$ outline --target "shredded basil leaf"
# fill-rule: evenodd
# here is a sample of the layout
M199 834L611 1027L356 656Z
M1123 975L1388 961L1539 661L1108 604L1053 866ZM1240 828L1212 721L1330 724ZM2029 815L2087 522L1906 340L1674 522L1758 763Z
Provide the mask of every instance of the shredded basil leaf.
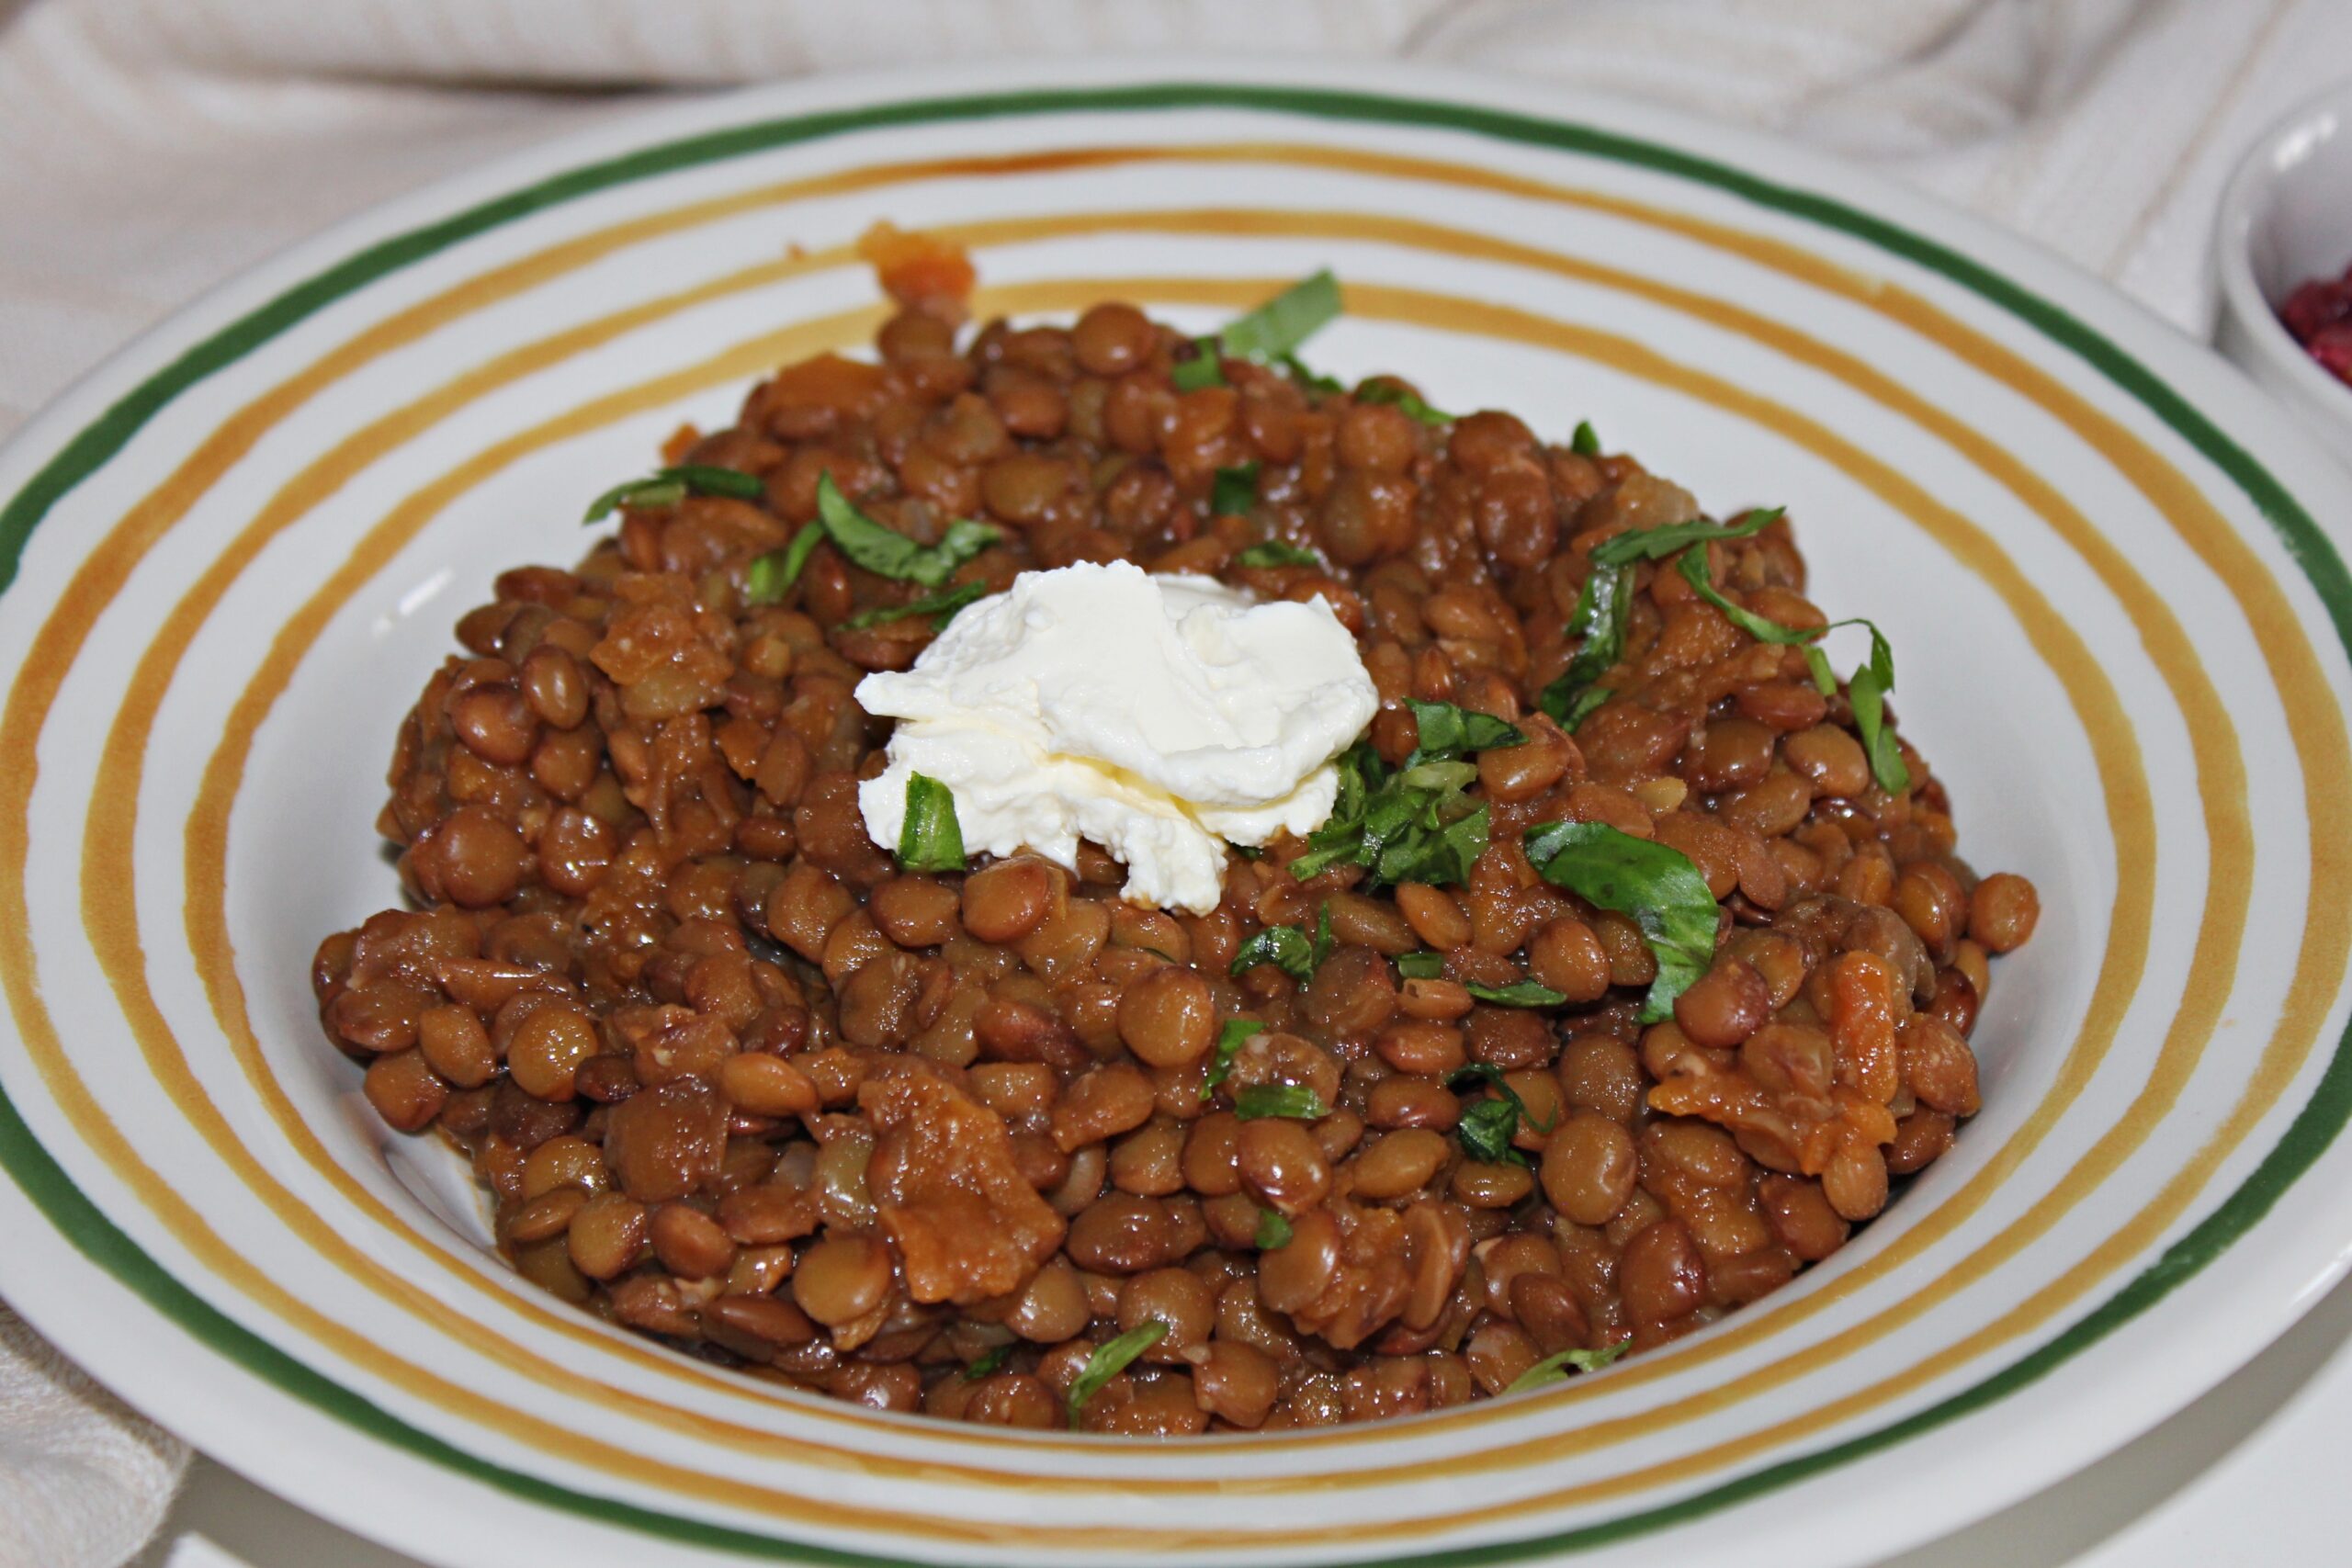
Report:
M1261 1208L1253 1237L1255 1244L1261 1250L1273 1250L1287 1245L1292 1238L1293 1228L1289 1221L1276 1210Z
M1270 1117L1317 1121L1331 1113L1311 1087L1283 1084L1248 1085L1235 1099L1235 1114L1243 1121Z
M1723 525L1703 518L1628 531L1613 536L1594 547L1590 557L1596 563L1612 566L1627 565L1636 560L1657 560L1687 547L1710 542L1736 540L1750 537L1784 515L1785 508L1750 510L1737 523Z
M1168 1333L1168 1324L1156 1318L1119 1336L1096 1349L1068 1392L1067 1404L1068 1425L1071 1430L1080 1430L1082 1411L1093 1395L1141 1355L1158 1343Z
M1657 558L1698 543L1750 536L1782 515L1782 509L1751 511L1737 523L1727 526L1702 519L1627 531L1601 542L1590 553L1591 570L1569 620L1568 636L1584 639L1566 671L1539 694L1538 707L1568 728L1570 713L1580 722L1598 704L1581 706L1588 690L1623 658L1634 587L1632 565L1638 560Z
M1336 395L1345 390L1345 384L1337 378L1313 371L1294 354L1286 353L1273 356L1273 362L1284 369L1296 383L1312 391L1325 395Z
M1612 688L1594 686L1583 690L1565 705L1564 710L1556 718L1565 732L1573 735L1583 721L1614 696Z
M1498 717L1445 702L1427 702L1408 698L1406 703L1417 720L1418 741L1415 751L1405 765L1408 772L1419 762L1457 758L1465 753L1523 744L1527 737L1519 728Z
M1532 1161L1512 1145L1521 1113L1510 1101L1497 1098L1482 1100L1464 1111L1456 1126L1456 1138L1465 1153L1476 1161L1487 1164L1514 1163L1532 1166Z
M1419 951L1399 955L1394 960L1400 976L1408 978L1440 978L1443 972L1443 956L1433 951Z
M1442 886L1465 883L1471 865L1487 846L1489 825L1487 807L1471 801L1463 792L1458 772L1421 773L1421 768L1447 769L1445 762L1418 764L1414 770L1391 773L1369 745L1360 742L1339 759L1340 789L1332 815L1307 838L1308 851L1290 864L1294 876L1305 880L1337 863L1354 863L1369 869L1374 886L1412 881Z
M846 499L828 473L820 474L817 487L818 516L826 535L853 563L876 575L937 589L945 584L955 570L999 540L1001 532L993 525L962 519L951 523L937 545L925 547L870 519Z
M743 599L749 604L768 604L780 603L797 581L816 546L826 536L822 524L812 522L805 525L785 547L764 553L752 560L748 571Z
M1267 1028L1265 1023L1256 1020L1235 1018L1225 1021L1213 1053L1210 1068L1200 1092L1201 1101L1207 1102L1228 1077L1235 1058L1249 1040Z
M1580 421L1576 427L1571 439L1571 450L1576 454L1587 457L1599 457L1601 452L1601 446L1594 427L1589 421Z
M1470 982L1465 987L1473 998L1494 1004L1527 1008L1558 1006L1566 1000L1565 996L1532 980L1524 979L1498 988Z
M1545 879L1600 907L1634 918L1657 960L1657 972L1637 1017L1642 1023L1658 1022L1670 1015L1674 999L1707 971L1714 953L1719 909L1704 878L1687 857L1665 844L1637 839L1600 822L1550 822L1532 828L1524 838L1528 860Z
M1368 380L1357 386L1353 394L1355 400L1368 404L1395 406L1418 422L1427 425L1439 426L1455 423L1455 416L1435 409L1415 393L1405 388L1379 381Z
M861 628L919 615L932 616L934 631L944 629L961 609L988 595L991 590L985 582L967 582L900 605L876 607L853 615L845 625Z
M734 469L707 465L684 465L662 468L650 476L618 484L594 499L582 518L583 524L594 524L620 506L655 508L673 505L689 492L755 502L764 494L764 483L759 477Z
M1264 929L1244 942L1228 970L1236 978L1261 964L1273 964L1302 985L1308 983L1335 945L1331 931L1329 902L1321 906L1312 937L1301 926L1277 925Z
M1610 1365L1622 1357L1630 1347L1631 1339L1620 1339L1598 1351L1575 1348L1563 1351L1537 1362L1506 1386L1505 1393L1516 1393L1566 1380L1570 1370L1582 1373L1596 1371Z
M1257 500L1257 486L1261 466L1258 461L1252 461L1237 467L1223 468L1216 470L1213 485L1211 507L1212 516L1246 515Z
M1512 1145L1521 1121L1539 1134L1549 1134L1555 1122L1537 1122L1500 1070L1488 1063L1471 1063L1449 1075L1446 1085L1457 1092L1482 1082L1493 1090L1493 1095L1465 1109L1457 1126L1457 1140L1470 1156L1486 1163L1513 1163L1532 1167L1534 1161Z
M914 772L907 779L904 816L897 856L902 868L913 872L963 871L966 864L966 852L952 792L946 784Z
M1170 369L1170 383L1178 390L1187 392L1227 384L1222 369L1219 339L1213 334L1193 339L1194 355L1189 359L1175 361Z
M1228 324L1220 334L1225 354L1266 363L1292 354L1310 336L1342 312L1340 288L1333 273L1321 269Z
M1693 551L1679 561L1680 572L1702 599L1741 630L1760 642L1801 648L1817 689L1826 696L1836 693L1836 679L1819 642L1833 629L1858 625L1868 628L1871 637L1871 654L1848 684L1858 735L1870 760L1874 779L1888 795L1900 795L1911 782L1894 736L1884 724L1883 698L1894 682L1891 645L1875 624L1859 616L1815 628L1789 627L1734 604L1714 587L1702 552Z
M1279 540L1268 540L1246 547L1234 557L1232 565L1246 568L1262 568L1290 566L1323 567L1324 562L1311 551Z
M1009 1342L992 1348L967 1366L961 1376L964 1382L976 1382L994 1374L1009 1362L1016 1348L1015 1343Z

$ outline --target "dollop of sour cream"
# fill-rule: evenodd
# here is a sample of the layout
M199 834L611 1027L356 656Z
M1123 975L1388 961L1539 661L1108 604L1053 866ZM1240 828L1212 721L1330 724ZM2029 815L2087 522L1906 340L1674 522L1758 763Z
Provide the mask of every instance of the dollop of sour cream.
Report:
M867 712L898 719L884 773L860 785L860 808L874 840L888 849L899 844L910 773L921 773L950 786L967 852L1008 855L1024 848L1075 869L1080 840L1092 840L1129 869L1123 897L1136 903L1206 914L1219 902L1227 844L1261 845L1283 831L1306 834L1330 816L1338 785L1332 759L1360 734L1377 710L1377 695L1351 637L1323 601L1263 603L1204 576L1152 574L1116 561L1023 573L1008 591L966 608L906 671L869 674L855 691Z

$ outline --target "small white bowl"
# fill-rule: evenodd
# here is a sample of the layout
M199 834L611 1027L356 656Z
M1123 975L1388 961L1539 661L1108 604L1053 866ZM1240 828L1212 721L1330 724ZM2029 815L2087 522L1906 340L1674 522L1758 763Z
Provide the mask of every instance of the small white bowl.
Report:
M2312 360L2279 321L2277 308L2308 278L2338 276L2352 261L2352 82L2304 103L2265 135L2241 163L2227 186L2216 230L2215 262L2222 300L2217 342L2222 352L2302 418L2332 454L2352 465L2352 389Z

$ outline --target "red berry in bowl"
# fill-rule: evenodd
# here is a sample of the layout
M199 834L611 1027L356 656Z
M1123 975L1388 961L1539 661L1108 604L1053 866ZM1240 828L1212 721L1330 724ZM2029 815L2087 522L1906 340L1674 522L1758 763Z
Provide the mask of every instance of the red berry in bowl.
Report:
M2323 328L2310 338L2306 346L2312 358L2340 380L2352 386L2352 320L2335 323Z
M2280 320L2299 343L2309 346L2316 335L2325 328L2352 318L2352 286L2341 281L2315 278L2300 285L2279 309Z

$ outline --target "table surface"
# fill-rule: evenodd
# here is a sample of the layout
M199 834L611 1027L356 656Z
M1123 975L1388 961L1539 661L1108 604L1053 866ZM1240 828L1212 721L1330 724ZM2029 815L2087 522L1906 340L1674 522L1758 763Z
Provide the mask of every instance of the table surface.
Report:
M2158 1427L2080 1473L1964 1530L1887 1560L1879 1568L2199 1568L2233 1563L2315 1564L2344 1560L2346 1536L2352 1533L2352 1488L2344 1484L2342 1455L2352 1451L2352 1280L2325 1296L2301 1323L2233 1377ZM220 1466L200 1460L164 1531L132 1568L422 1568L412 1558L371 1545L270 1495Z

